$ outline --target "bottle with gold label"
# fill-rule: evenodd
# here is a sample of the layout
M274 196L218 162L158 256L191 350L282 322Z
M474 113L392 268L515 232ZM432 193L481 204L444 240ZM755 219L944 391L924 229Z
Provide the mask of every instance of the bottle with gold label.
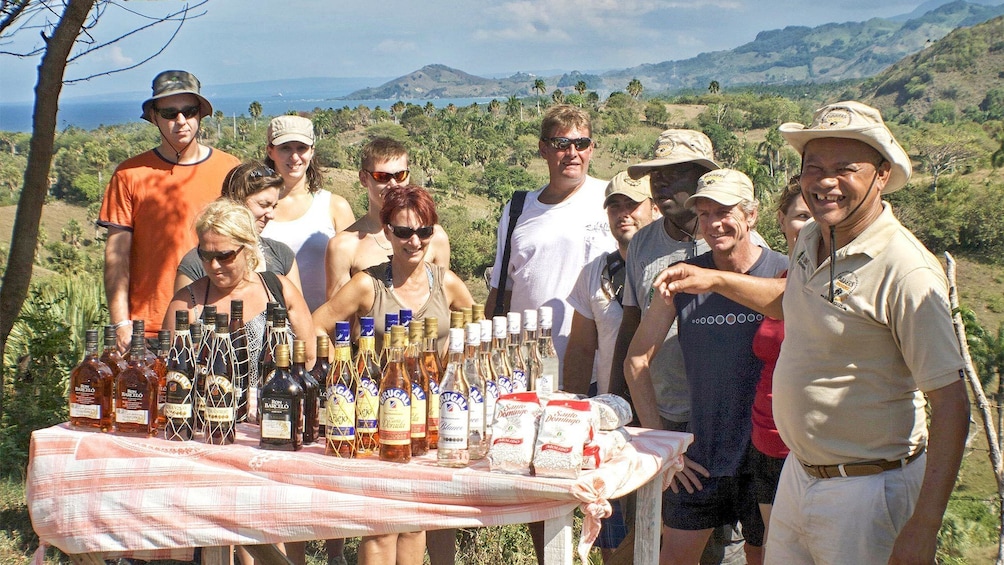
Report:
M144 360L145 342L144 334L134 332L127 367L121 371L116 380L116 406L114 430L118 433L151 437L156 433L156 428L158 383L155 375Z
M330 340L328 336L323 335L321 336L316 336L316 348L317 354L314 366L310 371L319 387L318 400L318 441L324 441L326 436L327 416L326 412L327 392L327 387L326 383L328 374L331 366L330 357Z
M100 360L98 353L98 329L92 328L85 331L85 355L82 361L71 371L69 399L69 418L72 426L84 428L95 428L105 432L109 431L113 424L112 396L113 378L111 369Z
M194 344L197 349L197 365L199 370L196 375L196 418L195 423L197 432L203 430L205 426L205 385L211 359L212 348L215 338L215 328L217 308L213 305L205 305L202 312L202 339Z
M215 335L206 378L205 401L206 424L205 433L205 443L219 445L232 444L235 438L236 416L236 389L234 379L234 354L229 331L229 315L225 313L216 314Z
M303 415L304 419L303 430L303 444L311 444L317 440L319 387L317 382L306 368L306 346L304 340L293 340L293 355L291 369L291 373L304 390L304 402Z
M292 340L288 330L286 309L276 303L272 309L272 322L271 329L267 331L267 341L263 343L261 370L259 374L259 391L266 384L271 377L276 367L276 348L281 344L287 345L291 354L292 351Z
M507 357L511 371L511 380L512 392L516 393L521 392L525 392L529 390L529 382L527 377L525 359L523 355L523 348L521 345L521 314L518 312L509 312L507 315L507 331L509 339L507 349Z
M463 315L463 324L466 329L466 324L473 323L473 306L462 307L461 311Z
M404 360L411 386L411 456L420 456L428 453L427 419L429 378L422 360L424 333L424 322L420 320L412 320L408 329L409 337L408 344L404 352Z
M424 342L422 354L422 363L428 379L427 410L427 441L428 449L436 449L438 444L440 408L440 383L443 372L442 364L438 349L438 319L434 317L427 317L424 321Z
M336 322L335 335L334 359L326 376L325 429L325 454L351 459L356 456L357 450L356 417L356 395L358 384L355 364L351 358L350 335L350 324L346 321Z
M169 440L186 441L194 438L195 375L194 350L190 333L188 310L177 310L176 315L174 342L168 354L166 378L166 396L164 405L165 425L165 438Z
M260 448L269 450L296 451L302 448L301 410L303 393L302 389L290 373L290 346L285 343L279 343L275 350L275 368L272 378L261 389L260 404L262 417L260 431Z
M512 371L508 363L507 348L507 321L505 316L494 316L492 322L493 336L489 356L489 368L495 379L500 395L513 393L511 377Z
M370 317L360 317L360 336L358 340L358 350L356 360L357 385L356 396L356 451L358 456L368 456L374 454L378 449L377 437L379 428L378 414L381 371L375 350L375 321Z
M469 384L469 415L470 419L469 438L470 460L476 460L484 458L487 452L487 443L485 437L485 384L479 370L478 361L478 352L480 345L480 323L469 323L466 327L464 362L464 374Z
M464 352L465 330L460 328L451 328L449 332L449 345L447 363L440 386L441 393L437 461L439 465L450 467L466 467L470 461L470 432L469 385L464 373Z
M391 344L388 350L388 359L382 376L379 397L379 458L384 461L405 463L411 460L411 386L403 356L404 352L405 330L403 326L396 325L391 327Z

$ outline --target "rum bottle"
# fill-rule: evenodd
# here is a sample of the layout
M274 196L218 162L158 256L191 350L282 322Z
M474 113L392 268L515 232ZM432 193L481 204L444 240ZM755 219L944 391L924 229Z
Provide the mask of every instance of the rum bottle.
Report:
M205 386L211 360L212 349L215 338L215 332L217 307L213 305L204 305L202 313L202 336L200 341L194 344L197 349L196 361L198 369L196 376L196 414L195 427L196 431L204 430L206 421L205 402Z
M303 429L303 444L311 444L317 440L319 392L318 383L306 368L306 355L305 342L301 340L293 340L293 357L290 372L304 390Z
M490 364L491 344L493 327L491 320L483 319L479 322L480 328L480 348L478 358L478 364L481 377L484 383L485 423L485 454L491 444L492 428L496 404L500 395L498 386Z
M350 335L350 323L345 321L338 321L336 325L336 345L334 349L334 360L326 377L327 398L326 403L325 454L346 458L356 457L357 449L356 420L356 393L358 384L355 365L351 358Z
M379 396L379 459L385 461L405 463L411 460L411 387L404 361L404 352L405 330L403 326L397 325L391 327L387 362L381 380Z
M356 361L357 386L356 393L356 451L359 456L370 456L378 450L378 423L379 393L381 381L381 369L375 350L374 320L370 317L360 317L360 336L358 340L358 351ZM385 343L389 344L389 338Z
M318 400L318 441L323 441L326 435L325 429L328 423L326 411L326 404L328 396L326 381L331 366L330 359L330 340L328 336L324 335L320 336L316 336L316 345L317 355L314 366L311 370L311 374L319 385Z
M507 347L507 358L511 371L511 384L513 393L525 392L529 390L529 381L527 376L525 360L521 343L521 314L518 312L509 312L507 315L507 331L509 340Z
M113 424L112 396L113 380L112 370L100 360L98 353L98 329L92 328L85 331L85 354L83 360L71 371L69 401L69 418L72 426L84 428L96 428L103 432L109 431Z
M234 375L234 353L229 331L229 314L219 312L216 317L216 325L215 336L206 379L205 399L206 421L205 439L206 443L221 445L233 443L235 438L237 394Z
M535 387L541 400L545 400L556 390L560 388L561 382L559 368L559 361L555 347L552 340L552 321L553 312L550 306L540 306L539 311L540 332L539 330L537 347L541 364L541 370L539 380Z
M537 336L537 311L532 309L528 309L523 311L523 321L524 333L521 342L521 352L524 357L525 368L524 369L529 390L536 391L539 383L542 369Z
M171 332L168 330L158 330L157 348L154 352L155 356L152 367L158 379L158 414L157 425L158 431L163 430L165 422L164 409L164 405L166 401L166 378L167 356L171 346Z
M276 367L276 350L278 345L285 344L290 352L292 351L291 337L288 331L285 308L275 304L272 309L272 324L268 333L268 341L263 345L262 354L261 371L259 375L259 391L270 380Z
M429 449L437 449L439 433L440 401L440 383L443 373L443 367L438 348L438 319L434 317L427 317L424 321L424 344L422 354L422 363L428 379L427 408L427 443Z
M512 371L508 363L507 348L507 321L505 316L494 316L493 321L493 337L489 357L489 364L490 370L495 379L500 395L513 393L511 377Z
M408 345L407 341L409 337L410 326L413 319L413 311L410 309L400 309L398 314L399 320L398 324L405 328L405 336L406 340L405 347Z
M464 357L464 373L469 385L469 416L470 420L469 431L469 447L471 460L477 460L483 458L487 452L487 444L485 436L485 383L479 372L478 359L478 351L480 347L480 323L469 323L466 327L466 345Z
M166 396L164 405L165 425L165 438L169 440L186 441L194 438L195 375L196 366L187 310L177 310L176 314L174 342L168 354L166 378Z
M127 363L123 355L118 349L116 344L117 340L115 327L107 324L104 328L104 347L101 354L100 360L107 365L112 372L113 377L117 378L118 374L126 367Z
M427 420L428 416L428 390L429 378L422 360L422 355L424 347L424 323L420 320L413 320L409 328L409 337L408 344L404 352L404 360L411 387L411 456L421 456L428 452Z
M144 360L145 340L143 333L133 332L128 365L118 375L116 385L116 406L114 430L118 433L151 437L156 433L157 402L158 383L155 375Z
M251 361L249 356L248 341L243 316L243 301L238 299L230 301L230 312L229 333L234 355L234 378L237 410L236 419L238 423L247 421L247 409L251 371Z
M469 445L470 445L469 385L464 373L464 346L465 330L458 328L450 328L449 335L448 357L440 387L441 392L437 459L438 465L450 467L466 467L470 461Z
M384 329L382 333L380 348L378 357L377 357L379 365L381 369L386 365L390 342L390 334L392 326L399 324L399 314L395 313L385 313L385 318Z
M300 410L302 404L303 390L290 374L290 351L288 343L279 343L275 350L275 368L272 377L261 389L260 403L262 415L260 433L260 448L270 450L295 451L302 449L302 431L301 427L302 417Z

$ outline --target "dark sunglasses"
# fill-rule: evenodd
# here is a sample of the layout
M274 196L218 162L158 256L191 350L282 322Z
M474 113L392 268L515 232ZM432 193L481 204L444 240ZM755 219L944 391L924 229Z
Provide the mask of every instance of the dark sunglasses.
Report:
M404 183L409 176L410 170L406 169L392 173L379 171L372 171L366 170L367 173L376 181L380 183L388 183L392 178L399 183Z
M226 264L233 261L242 248L226 251L219 252L213 251L207 251L203 250L199 247L197 247L197 254L201 261L208 263L212 262L215 258L220 264Z
M173 120L179 113L183 115L185 119L190 119L196 116L200 113L200 107L196 105L194 106L187 106L179 109L177 108L155 108L155 110L163 120Z
M551 137L549 138L541 138L541 141L547 143L553 148L557 150L566 150L569 146L573 145L577 151L584 151L592 145L592 141L591 138L585 137L572 139L565 137Z
M248 179L255 179L274 176L276 174L274 170L270 167L264 166L251 171L248 175Z
M391 229L394 236L402 240L410 239L413 235L417 234L420 239L428 239L434 234L434 226L423 226L416 228L412 228L404 226L397 226L389 224L388 225Z

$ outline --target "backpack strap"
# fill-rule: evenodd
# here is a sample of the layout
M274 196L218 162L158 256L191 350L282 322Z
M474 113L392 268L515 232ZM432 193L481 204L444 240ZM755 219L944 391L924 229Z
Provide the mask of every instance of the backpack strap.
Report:
M509 218L499 275L499 283L497 291L496 300L493 311L493 316L498 316L505 315L504 308L504 297L510 259L512 234L519 218L523 210L527 191L515 191L512 196L510 203Z
M281 307L286 308L286 304L283 292L282 284L275 272L268 271L263 271L258 273L272 297L276 301L280 304Z

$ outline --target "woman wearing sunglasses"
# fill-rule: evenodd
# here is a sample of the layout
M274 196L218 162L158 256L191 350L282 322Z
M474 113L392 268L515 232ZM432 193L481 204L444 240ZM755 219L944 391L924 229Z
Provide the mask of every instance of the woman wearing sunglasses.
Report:
M463 281L450 270L426 261L426 252L432 238L438 218L434 202L426 189L412 185L388 187L384 194L380 217L384 233L390 244L392 253L390 260L356 273L330 300L313 312L316 332L333 335L336 320L347 320L354 316L371 316L382 322L385 312L396 312L402 309L412 309L415 319L433 316L438 317L440 345L444 346L448 333L450 311L474 304L471 295Z
M318 166L314 161L314 135L312 122L307 118L287 115L273 118L268 126L265 164L274 169L282 178L283 182L274 218L262 231L262 235L285 243L294 251L302 276L302 292L310 309L316 309L326 299L325 266L325 253L329 239L355 222L352 210L344 198L321 189L323 179Z
M221 197L246 206L254 216L256 230L260 234L263 229L275 216L275 208L283 182L282 177L271 168L256 159L241 164L230 171L224 180ZM300 276L294 253L286 244L276 240L262 237L258 243L259 259L258 270L266 270L285 276L300 290ZM175 292L206 275L204 265L197 253L197 249L194 248L183 257L178 267L174 285Z

